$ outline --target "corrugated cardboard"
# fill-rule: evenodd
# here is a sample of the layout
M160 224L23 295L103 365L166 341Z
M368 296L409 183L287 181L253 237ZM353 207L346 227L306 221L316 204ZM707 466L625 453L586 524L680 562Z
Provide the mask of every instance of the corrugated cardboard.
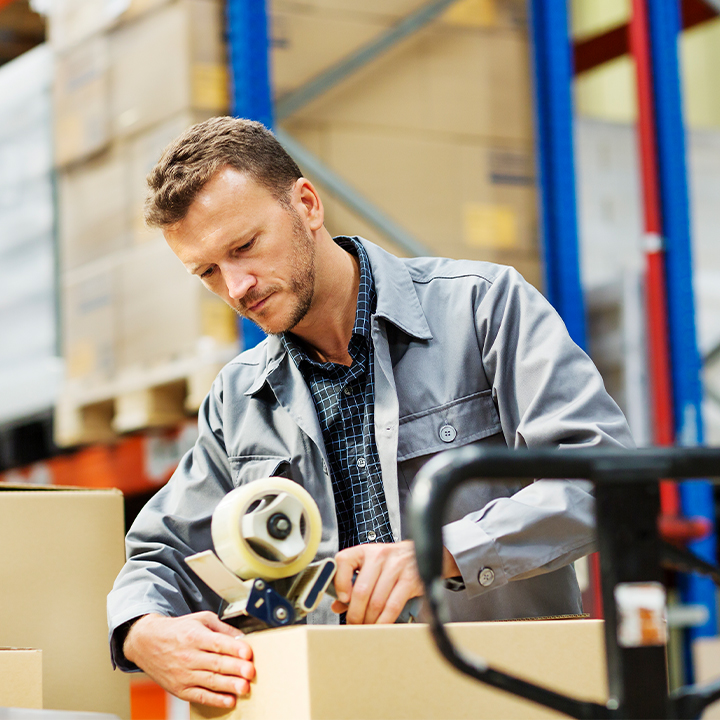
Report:
M129 719L129 686L127 676L112 670L107 642L106 597L124 561L124 527L122 494L116 490L95 491L54 488L4 486L0 484L0 645L40 648L43 654L43 707L51 709L113 713Z
M87 381L102 381L108 379L115 372L117 365L117 341L119 321L118 293L119 273L117 266L120 261L117 257L93 266L86 266L79 271L66 274L61 283L62 335L62 345L66 375L69 379L82 378Z
M0 707L7 707L39 709L43 707L42 700L42 651L37 649L0 647Z
M426 625L343 626L301 626L252 634L247 637L254 650L257 674L249 696L240 698L235 709L230 712L194 705L190 718L223 718L227 720L366 720L441 720L469 718L555 718L566 717L483 685L454 669L438 654ZM452 626L452 637L459 646L501 669L575 697L600 702L608 700L602 622L591 620L553 620L492 623L465 623Z
M201 356L206 349L213 351L217 345L237 346L236 315L225 302L208 291L197 278L190 275L170 249L157 230L155 239L125 252L120 272L118 351L118 366L120 370L139 365L145 367L189 356Z
M109 141L109 46L106 36L99 35L90 38L70 50L57 54L55 76L53 84L55 159L59 167L88 156L103 149Z
M296 117L316 122L441 134L445 136L459 134L497 140L528 141L532 139L532 103L527 34L526 30L487 30L439 24L398 46L297 112ZM279 94L297 86L325 68L337 55L344 56L343 45L353 48L385 29L377 22L351 16L340 19L332 15L297 13L278 14L275 20L278 36L273 52L274 83Z
M132 230L132 240L134 244L141 244L157 238L159 233L158 229L150 229L144 224L143 207L148 188L146 178L157 162L166 146L186 129L210 116L207 112L186 111L143 132L132 138L127 145L127 153L130 159L130 194L129 198Z
M695 682L701 686L717 681L720 677L720 637L700 637L693 641L692 649L695 675ZM715 702L702 713L702 720L720 720L720 703Z
M186 110L195 109L222 113L228 108L226 57L223 33L223 4L217 0L178 0L111 31L109 35L112 70L110 97L111 126L114 137L127 137Z
M538 265L536 195L532 149L528 143L487 142L470 138L462 140L435 135L421 135L333 125L320 130L310 123L300 122L289 125L294 135L362 194L409 231L432 252L440 256L493 261L525 268ZM328 227L333 234L363 234L367 229L345 207L323 192ZM528 279L533 281L539 274L533 271ZM369 240L378 234L370 230Z
M130 244L129 177L129 161L122 147L114 147L101 155L59 174L59 200L60 256L63 270L72 269L125 248Z
M48 27L50 40L54 47L59 50L74 46L91 36L100 34L115 24L130 20L151 10L170 0L52 0L48 5Z

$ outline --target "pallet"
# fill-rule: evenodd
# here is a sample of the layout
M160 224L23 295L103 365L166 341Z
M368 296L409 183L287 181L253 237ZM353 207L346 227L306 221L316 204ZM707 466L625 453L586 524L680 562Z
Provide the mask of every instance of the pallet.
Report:
M201 358L184 358L153 367L127 369L108 381L90 384L82 380L66 380L56 406L54 432L56 443L60 448L91 443L111 442L123 434L151 428L165 428L175 426L197 412L219 371L235 355L233 350L213 359Z

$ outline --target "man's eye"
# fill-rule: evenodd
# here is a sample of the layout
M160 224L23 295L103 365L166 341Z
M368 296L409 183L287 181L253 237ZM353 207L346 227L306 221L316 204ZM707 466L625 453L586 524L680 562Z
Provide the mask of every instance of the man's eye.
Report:
M212 274L214 270L213 266L208 268L204 272L200 274L200 279L205 279L209 278Z
M253 245L255 244L256 238L254 238L249 241L236 249L238 250L236 251L241 252L246 251L252 248Z

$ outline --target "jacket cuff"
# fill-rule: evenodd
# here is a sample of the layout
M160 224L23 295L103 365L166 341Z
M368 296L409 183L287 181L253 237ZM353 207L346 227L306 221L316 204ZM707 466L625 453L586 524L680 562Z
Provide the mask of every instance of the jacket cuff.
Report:
M468 597L472 598L507 584L508 580L503 565L492 538L484 532L477 523L465 518L443 526L443 542L445 547L452 555L460 570Z

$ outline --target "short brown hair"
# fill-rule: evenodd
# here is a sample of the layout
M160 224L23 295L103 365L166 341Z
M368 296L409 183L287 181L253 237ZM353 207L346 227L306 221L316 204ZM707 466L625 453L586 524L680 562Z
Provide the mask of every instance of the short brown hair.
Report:
M198 194L209 180L223 167L230 167L249 176L260 185L264 187L282 204L289 203L289 193L296 180L302 176L300 169L271 132L260 123L245 119L224 116L212 118L191 127L169 144L156 165L147 177L149 192L145 202L144 214L146 223L151 227L166 227L182 220Z

